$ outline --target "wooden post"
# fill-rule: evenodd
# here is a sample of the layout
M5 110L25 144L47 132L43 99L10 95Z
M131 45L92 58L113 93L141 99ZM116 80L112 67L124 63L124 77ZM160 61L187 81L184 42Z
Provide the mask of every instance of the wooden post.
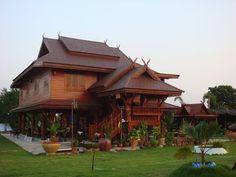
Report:
M21 134L22 133L21 129L22 131L22 119L23 113L20 113L19 117L18 118L18 132L19 130Z
M25 131L25 114L24 112L21 118L21 133L24 133Z
M45 118L46 118L42 113L41 116L41 139L44 140L45 138Z
M35 128L35 114L33 111L32 115L31 126L31 136L33 137L34 136Z

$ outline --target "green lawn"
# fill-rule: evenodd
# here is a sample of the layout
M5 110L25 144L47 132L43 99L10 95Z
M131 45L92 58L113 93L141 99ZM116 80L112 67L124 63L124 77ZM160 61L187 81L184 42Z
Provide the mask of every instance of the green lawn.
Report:
M177 148L172 147L145 149L140 151L124 152L116 152L118 153L110 152L108 153L104 152L97 152L95 160L95 171L91 172L91 165L92 153L89 152L77 155L59 155L51 156L41 155L35 156L26 152L16 145L10 142L0 135L0 176L9 177L46 177L99 177L161 177L165 177L183 164L194 160L196 156L191 157L186 160L176 160L173 156ZM223 156L211 156L207 157L207 160L214 161L231 167L236 157L236 142L228 143L230 153Z

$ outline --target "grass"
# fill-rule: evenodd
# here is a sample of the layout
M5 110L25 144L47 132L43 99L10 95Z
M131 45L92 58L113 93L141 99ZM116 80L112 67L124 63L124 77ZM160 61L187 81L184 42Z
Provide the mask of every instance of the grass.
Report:
M85 153L73 156L71 155L57 155L51 156L41 155L35 156L23 150L18 146L10 142L0 135L0 176L3 177L45 177L43 176L52 177L104 177L157 177L165 177L184 164L195 161L196 156L193 156L185 160L177 160L173 158L178 148L172 147L145 149L140 151L124 152L120 152L116 153L112 152L96 152L95 163L95 171L91 171L91 167L92 153ZM207 156L207 161L214 161L225 165L231 167L235 161L236 155L236 142L231 142L226 145L228 145L230 153L223 156Z

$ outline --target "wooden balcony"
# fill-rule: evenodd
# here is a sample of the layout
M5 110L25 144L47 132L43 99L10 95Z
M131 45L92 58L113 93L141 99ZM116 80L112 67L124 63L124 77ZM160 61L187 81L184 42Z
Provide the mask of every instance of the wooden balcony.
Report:
M133 106L132 112L133 116L156 116L160 115L161 111L160 108L155 108L145 107L137 106Z

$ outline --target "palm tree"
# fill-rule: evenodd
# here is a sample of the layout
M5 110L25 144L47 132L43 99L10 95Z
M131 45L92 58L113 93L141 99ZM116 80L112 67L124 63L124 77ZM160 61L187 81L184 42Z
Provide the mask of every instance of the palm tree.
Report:
M185 103L184 102L181 96L176 96L174 99L174 101L179 101L179 102L181 105Z
M207 151L206 148L207 144L212 137L215 136L220 129L219 125L215 122L213 122L207 123L206 121L202 121L195 126L194 126L190 124L186 126L185 125L184 132L188 135L186 136L190 136L199 146L200 151L201 151L200 155L201 157L201 161L202 165L205 165L205 155Z

